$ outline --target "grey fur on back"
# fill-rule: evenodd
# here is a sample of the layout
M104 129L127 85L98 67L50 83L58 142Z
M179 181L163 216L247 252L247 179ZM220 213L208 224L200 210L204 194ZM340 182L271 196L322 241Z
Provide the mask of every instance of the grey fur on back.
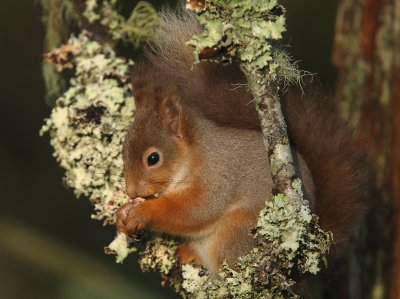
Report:
M204 216L203 209L208 210L207 214L212 218L217 216L218 220L213 227L203 234L191 240L192 246L202 258L207 268L216 272L215 265L210 259L214 254L210 256L209 252L215 252L216 258L226 259L230 264L234 264L238 257L247 254L255 245L255 240L250 231L256 226L260 210L265 207L265 203L272 198L272 192L273 186L267 154L261 132L254 130L249 130L218 126L207 119L196 117L192 118L196 143L200 150L202 164L199 170L199 178L206 192L201 196L208 201L202 201L201 207L195 208ZM311 175L303 159L299 154L295 152L308 193L312 194L314 190ZM235 212L253 215L244 222L234 222ZM219 243L217 238L223 238L225 242Z

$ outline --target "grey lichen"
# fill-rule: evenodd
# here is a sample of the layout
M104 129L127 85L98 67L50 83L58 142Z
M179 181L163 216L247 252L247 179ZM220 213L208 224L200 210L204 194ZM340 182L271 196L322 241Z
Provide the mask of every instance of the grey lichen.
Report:
M71 37L67 45L74 50L75 55L70 59L76 73L71 80L69 89L58 99L50 117L42 128L41 133L49 132L52 137L51 141L56 159L66 171L64 180L67 185L73 188L77 196L83 195L89 197L95 207L93 218L102 220L106 223L113 223L116 209L123 203L129 201L124 191L124 183L122 179L122 143L128 126L133 119L134 103L130 90L129 69L132 62L116 56L114 52L109 46L100 44L90 39L90 34L84 32L77 37Z
M144 250L140 252L140 263L142 270L147 271L153 270L157 270L161 273L167 275L173 269L177 262L176 256L177 244L174 240L169 240L159 237L157 237L152 240L147 242Z
M144 250L139 251L139 263L142 271L157 271L161 274L162 282L161 282L163 286L168 285L172 287L177 292L182 292L182 285L187 280L182 275L182 270L178 261L177 255L178 243L174 239L156 236L146 241Z
M272 8L283 9L281 6L277 6L277 0L267 1L232 1L214 0L205 2L205 8L200 14L198 18L201 23L205 26L205 30L203 34L194 37L190 43L195 47L195 52L197 56L206 48L215 48L219 49L224 48L228 50L230 56L237 56L240 60L254 64L261 68L266 67L272 59L272 47L270 41L272 39L279 39L285 30L285 18L282 13L274 14ZM261 41L255 42L254 36ZM247 13L250 11L257 12L252 14ZM240 47L235 46L240 44Z
M279 194L266 204L266 208L261 211L259 220L257 226L257 235L262 237L269 241L272 245L273 255L277 255L282 261L283 266L296 263L297 269L301 272L309 272L316 274L320 269L320 261L326 262L325 255L329 250L330 242L333 240L331 234L325 234L319 227L317 223L317 217L311 214L308 208L304 205L297 208L291 204L289 198L281 194ZM288 274L290 274L290 267L288 270Z
M205 49L211 49L225 53L218 58L221 60L230 59L234 57L245 63L251 64L259 69L265 68L269 75L269 79L282 84L276 84L277 87L291 83L300 83L302 77L310 73L299 70L297 65L285 51L273 46L273 41L281 39L283 31L286 31L284 9L277 0L263 1L232 1L215 0L211 1L205 1L205 6L197 18L205 28L204 32L200 35L194 37L188 44L193 46L196 59L197 62ZM188 3L188 8L192 7Z

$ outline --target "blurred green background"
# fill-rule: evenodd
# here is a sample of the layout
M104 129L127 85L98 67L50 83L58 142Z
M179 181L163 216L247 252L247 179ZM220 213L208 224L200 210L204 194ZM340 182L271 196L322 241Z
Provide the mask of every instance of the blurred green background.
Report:
M40 138L38 133L44 118L48 116L51 108L44 102L44 89L41 72L42 49L44 32L41 21L41 8L35 0L1 0L0 5L0 98L1 102L0 129L0 202L0 299L39 298L43 299L50 298L74 299L87 298L179 298L170 289L161 287L158 273L141 273L134 255L129 257L122 266L115 264L114 258L103 253L103 248L114 238L114 227L103 227L101 223L90 219L92 208L85 198L76 199L72 191L62 185L63 172L53 157L48 136ZM286 0L282 2L287 9L288 31L285 36L285 43L291 46L291 52L302 68L318 75L323 85L328 89L333 89L336 75L330 62L337 0L319 0L301 1Z

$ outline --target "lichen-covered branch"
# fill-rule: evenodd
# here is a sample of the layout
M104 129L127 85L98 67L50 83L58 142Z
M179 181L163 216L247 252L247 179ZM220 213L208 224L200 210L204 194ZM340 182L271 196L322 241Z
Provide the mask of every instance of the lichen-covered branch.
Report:
M58 99L49 119L41 130L41 134L49 132L52 137L51 143L55 151L54 155L59 163L66 171L64 180L67 186L73 187L77 196L83 195L89 197L95 207L93 218L100 219L107 223L114 223L114 215L117 208L128 199L124 191L124 183L122 179L122 144L126 130L133 117L134 103L130 90L129 69L132 62L116 56L114 51L110 47L91 40L89 33L84 32L78 37L71 37L67 44L56 52L60 55L67 51L70 67L76 72L67 91ZM65 67L65 61L58 59L57 64L59 68Z
M277 83L267 81L267 77L263 72L249 64L243 64L242 69L245 74L249 84L249 87L252 92L255 106L259 116L265 144L268 151L271 172L274 184L274 188L273 192L276 194L283 194L288 197L293 205L298 208L302 205L307 205L303 198L301 181L296 176L296 171L292 155L285 122L280 103L279 98L276 93L276 87L269 86Z
M78 0L41 0L41 4L43 11L43 20L46 31L44 50L47 52L66 43L71 33L77 30L86 30L91 32L92 39L99 41L117 42L122 41L127 43L131 43L134 47L138 47L146 35L156 26L159 21L158 15L153 6L145 1L139 1L133 10L128 20L118 12L117 7L120 1L114 0L95 1L91 0L82 1ZM43 63L43 74L46 87L46 100L49 104L53 105L55 101L68 87L68 83L62 73L47 63Z

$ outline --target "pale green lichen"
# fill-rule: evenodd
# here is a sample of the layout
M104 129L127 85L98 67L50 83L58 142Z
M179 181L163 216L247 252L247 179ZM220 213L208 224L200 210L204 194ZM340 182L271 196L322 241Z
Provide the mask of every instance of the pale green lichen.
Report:
M258 224L257 234L265 238L270 241L273 249L278 249L276 253L282 258L286 259L283 264L297 259L297 268L302 272L310 272L314 274L320 270L320 261L326 262L325 256L329 251L330 244L332 241L332 235L324 233L317 224L317 217L312 215L308 207L303 205L298 208L294 208L289 199L281 194L277 194L267 205L261 212Z
M285 9L279 4L277 0L263 1L257 1L251 0L239 1L207 0L205 6L198 18L205 28L203 33L192 38L187 44L194 46L195 60L198 63L202 50L207 48L223 50L216 56L213 59L225 61L234 57L240 61L264 70L268 75L268 79L276 88L285 90L290 84L295 84L301 87L304 77L313 75L309 72L299 69L298 65L282 47L276 45L276 41L282 38L282 33L286 31L285 22Z
M89 197L95 207L93 218L101 219L106 223L113 223L116 209L128 199L124 192L124 185L122 177L122 143L128 126L133 119L134 103L130 90L129 69L133 62L117 57L110 47L91 40L89 33L83 33L78 37L71 37L68 43L77 53L73 59L75 74L71 80L69 89L58 99L50 117L42 128L41 133L49 132L52 137L51 141L56 159L66 171L64 180L67 185L74 188L76 196L83 195Z
M277 4L277 0L267 1L254 1L250 0L238 1L211 0L206 2L206 9L201 12L198 18L201 23L205 26L205 31L200 35L193 38L189 44L194 45L196 56L205 48L224 48L231 52L230 56L235 56L244 61L255 64L261 68L266 67L272 59L271 44L271 40L277 40L285 30L285 18L284 14L280 12L275 14L273 8L283 10L283 8ZM260 42L254 42L255 35ZM258 13L249 14L250 10ZM240 44L240 48L235 46Z

